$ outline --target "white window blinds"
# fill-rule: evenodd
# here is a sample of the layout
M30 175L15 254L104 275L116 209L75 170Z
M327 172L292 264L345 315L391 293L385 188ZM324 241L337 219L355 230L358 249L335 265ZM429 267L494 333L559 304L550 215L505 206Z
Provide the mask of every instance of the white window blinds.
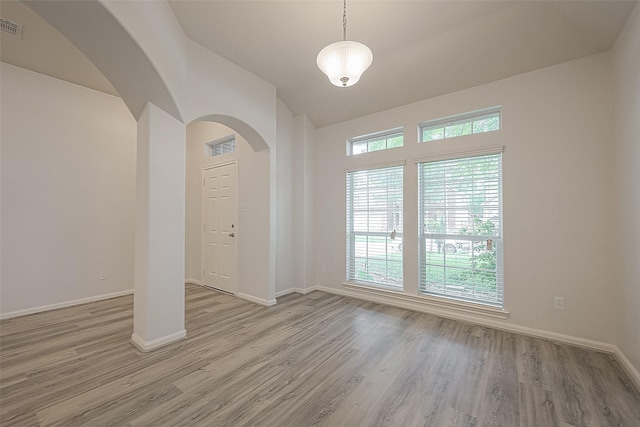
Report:
M502 234L502 154L488 155L450 160L419 163L419 216L421 223L419 268L420 266L419 289L421 293L445 296L499 307L503 307L503 257Z
M361 281L381 285L402 288L403 284L402 245L403 219L403 166L390 167L349 172L346 177L347 189L347 240L347 268L346 277L348 281Z

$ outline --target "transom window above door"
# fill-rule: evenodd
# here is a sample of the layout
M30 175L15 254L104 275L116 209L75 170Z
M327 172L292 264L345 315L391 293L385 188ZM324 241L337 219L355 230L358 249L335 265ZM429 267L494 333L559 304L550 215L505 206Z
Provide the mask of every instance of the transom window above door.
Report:
M205 145L207 157L213 157L233 152L235 151L235 136L229 136L221 139L206 143Z

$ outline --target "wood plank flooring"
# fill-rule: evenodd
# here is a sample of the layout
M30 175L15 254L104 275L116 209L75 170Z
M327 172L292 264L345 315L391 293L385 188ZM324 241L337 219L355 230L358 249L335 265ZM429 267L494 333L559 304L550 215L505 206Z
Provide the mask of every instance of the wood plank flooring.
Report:
M640 427L640 395L611 355L320 292L282 297L276 307L265 308L205 288L189 285L186 289L186 313L187 339L147 354L139 353L129 342L132 329L132 296L119 298L2 321L0 325L0 424L4 426L404 426L625 426Z

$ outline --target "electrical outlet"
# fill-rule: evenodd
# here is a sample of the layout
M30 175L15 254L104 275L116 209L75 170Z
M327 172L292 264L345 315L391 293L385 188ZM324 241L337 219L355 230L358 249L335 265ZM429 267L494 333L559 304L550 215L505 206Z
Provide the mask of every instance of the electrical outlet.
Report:
M105 271L101 271L99 274L99 280L107 280L107 272Z
M564 310L565 308L565 302L564 297L554 297L553 304L554 302L554 309L557 310Z
M326 273L326 265L322 264L324 265L321 265L321 271L322 273Z

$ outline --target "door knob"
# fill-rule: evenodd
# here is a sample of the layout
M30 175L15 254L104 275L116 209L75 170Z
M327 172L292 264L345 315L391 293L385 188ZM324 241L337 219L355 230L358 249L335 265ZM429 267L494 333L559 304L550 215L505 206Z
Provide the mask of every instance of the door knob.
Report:
M229 233L228 236L230 237L234 237L235 235L235 233Z

